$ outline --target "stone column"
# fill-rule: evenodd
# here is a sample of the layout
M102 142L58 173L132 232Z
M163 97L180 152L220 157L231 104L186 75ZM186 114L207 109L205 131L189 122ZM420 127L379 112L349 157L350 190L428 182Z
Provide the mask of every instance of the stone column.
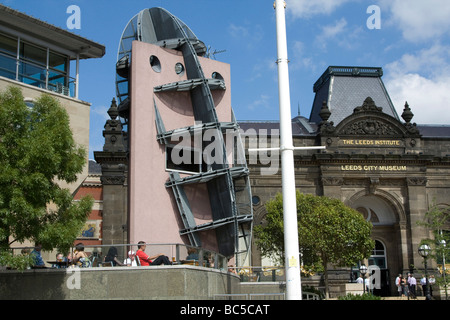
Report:
M410 237L409 258L408 269L410 264L414 264L417 269L423 268L423 259L418 252L418 248L421 240L428 237L428 233L425 228L417 224L418 221L423 221L426 211L427 213L426 188L427 179L424 177L411 177L406 179L408 194L408 200Z
M102 172L101 180L103 187L103 210L102 233L102 244L121 244L129 242L128 235L128 216L127 193L127 157L126 134L122 129L120 121L116 119L118 115L118 111L115 99L114 98L108 113L111 119L107 120L104 128L103 135L105 139L103 150L94 152L94 156L96 161L101 164Z

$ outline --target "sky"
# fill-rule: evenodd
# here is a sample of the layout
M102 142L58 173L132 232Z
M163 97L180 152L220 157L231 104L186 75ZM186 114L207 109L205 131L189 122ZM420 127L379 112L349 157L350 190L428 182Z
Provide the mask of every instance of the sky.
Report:
M447 110L450 98L450 1L443 0L286 0L286 26L289 66L291 115L309 117L314 98L313 85L328 66L349 66L382 67L384 73L382 78L398 114L401 115L406 100L414 114L412 121L421 124L450 124L450 114ZM0 0L0 3L106 46L106 55L98 59L82 60L80 66L80 99L91 103L89 159L94 159L93 151L101 151L104 143L102 132L105 122L108 118L107 111L115 94L115 66L119 41L122 33L129 20L144 8L162 7L183 21L214 54L212 58L230 64L231 72L231 91L232 107L238 121L255 120L279 120L278 84L275 11L271 0L66 0ZM79 29L69 29L73 11L66 11L73 4L80 8Z

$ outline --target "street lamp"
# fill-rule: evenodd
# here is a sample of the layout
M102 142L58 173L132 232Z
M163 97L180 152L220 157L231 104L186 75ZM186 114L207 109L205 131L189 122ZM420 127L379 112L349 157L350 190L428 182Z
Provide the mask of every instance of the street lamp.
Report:
M431 250L430 246L424 244L420 246L418 250L420 255L424 258L425 273L426 281L426 300L431 300L430 292L429 288L429 284L427 270L427 258Z
M363 279L363 293L365 293L365 274L366 274L368 269L367 268L364 264L362 264L359 269Z
M446 279L445 261L445 256L446 242L443 238L440 242L443 248L443 257L442 268L443 274L442 272L444 283L445 292L446 300L448 300L447 286Z

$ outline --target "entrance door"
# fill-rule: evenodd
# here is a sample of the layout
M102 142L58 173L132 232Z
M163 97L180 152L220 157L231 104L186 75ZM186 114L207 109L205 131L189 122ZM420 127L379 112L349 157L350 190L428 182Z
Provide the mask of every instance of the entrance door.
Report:
M389 270L387 269L386 250L384 245L381 241L375 240L375 247L372 252L372 255L369 257L368 262L369 266L372 265L376 265L380 270L380 289L374 289L374 294L380 296L389 296L390 294Z

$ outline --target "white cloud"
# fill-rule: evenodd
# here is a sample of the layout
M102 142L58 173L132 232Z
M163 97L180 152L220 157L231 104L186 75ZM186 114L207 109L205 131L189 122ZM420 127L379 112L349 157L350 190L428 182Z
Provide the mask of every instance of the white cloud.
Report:
M238 26L234 24L230 24L228 28L229 32L230 35L234 38L241 38L249 36L250 33L248 27Z
M387 89L399 115L402 113L405 102L407 100L415 116L412 121L423 124L450 124L450 118L449 106L450 102L450 63L448 62L450 57L450 47L436 44L431 47L424 49L415 54L405 54L400 59L385 66L386 77L385 81Z
M355 0L313 0L315 1L307 0L292 0L287 3L287 8L286 10L294 15L294 17L305 18L320 14L324 14L328 15L334 11L339 7L344 4Z
M398 114L402 114L405 101L407 101L414 115L412 121L421 124L450 124L450 118L449 106L450 96L450 76L434 79L428 79L415 73L409 73L400 75L386 82L386 86Z
M319 47L324 48L325 48L328 41L334 39L338 39L338 35L343 34L347 31L346 30L347 22L345 18L341 18L341 19L335 22L334 24L330 25L323 26L322 29L321 33L316 37L315 42Z
M248 105L248 109L251 110L265 109L269 109L271 106L270 100L270 96L269 95L262 94L259 98L255 99L252 103Z
M383 14L383 9L387 8L391 14L389 25L395 25L399 27L402 32L405 39L415 43L425 41L446 35L450 32L450 6L448 0L380 0L379 2L382 8L382 16Z

